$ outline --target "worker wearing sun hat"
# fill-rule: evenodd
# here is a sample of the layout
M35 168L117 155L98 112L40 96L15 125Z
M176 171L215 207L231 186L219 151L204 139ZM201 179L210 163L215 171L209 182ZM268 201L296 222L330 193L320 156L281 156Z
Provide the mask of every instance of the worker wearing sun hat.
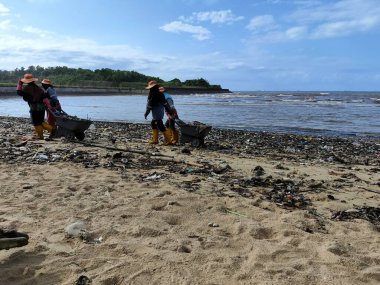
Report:
M32 122L38 139L43 139L43 129L47 130L51 134L53 128L49 124L44 121L45 113L45 107L44 103L47 99L44 91L38 86L34 82L39 80L33 77L33 74L27 73L18 81L17 88L17 94L22 97L27 102L29 106L29 110ZM22 85L25 83L27 85Z
M152 140L149 142L152 144L158 144L158 135L159 129L163 133L166 146L172 144L171 134L169 130L163 125L163 120L165 109L168 113L172 113L165 98L164 94L159 91L159 86L155 80L149 82L147 87L145 89L149 89L149 94L147 99L147 103L146 110L144 116L146 120L150 112L152 112L152 119L151 123L152 131Z

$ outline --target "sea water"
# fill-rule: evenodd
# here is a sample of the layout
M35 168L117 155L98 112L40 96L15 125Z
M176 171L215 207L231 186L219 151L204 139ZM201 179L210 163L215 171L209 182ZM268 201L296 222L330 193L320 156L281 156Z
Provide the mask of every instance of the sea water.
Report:
M180 118L185 121L199 121L216 127L247 130L298 133L309 133L325 135L358 136L371 136L380 137L380 92L296 92L292 91L274 92L248 92L244 91L225 94L207 94L173 95ZM139 123L150 122L143 119L146 105L146 96L136 95L115 96L104 94L108 96L60 96L59 99L64 110L71 115L94 120L121 121ZM29 116L27 104L19 96L13 97L0 97L0 116L16 116L25 117Z

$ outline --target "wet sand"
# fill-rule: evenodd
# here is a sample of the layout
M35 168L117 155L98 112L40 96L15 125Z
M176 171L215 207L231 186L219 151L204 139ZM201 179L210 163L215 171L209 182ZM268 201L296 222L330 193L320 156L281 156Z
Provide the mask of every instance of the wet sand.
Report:
M87 132L83 143L71 142L63 138L46 141L26 141L32 132L28 119L1 117L0 124L0 228L16 229L29 235L29 244L23 247L0 251L0 284L74 284L81 274L91 278L94 284L362 284L378 284L380 280L380 141L376 139L358 138L315 137L307 135L260 133L214 129L206 138L205 147L151 145L146 142L150 135L149 125L97 122ZM74 222L83 229L79 234L70 231Z

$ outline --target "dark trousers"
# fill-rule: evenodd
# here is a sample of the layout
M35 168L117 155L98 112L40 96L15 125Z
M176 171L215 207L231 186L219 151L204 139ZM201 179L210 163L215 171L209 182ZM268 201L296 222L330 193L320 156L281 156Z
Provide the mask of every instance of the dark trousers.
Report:
M152 119L151 124L152 129L158 129L162 132L165 132L166 130L166 129L163 123L163 120L153 120Z
M30 111L30 112L31 119L33 126L37 126L42 124L44 121L45 114L45 110L41 110L43 111Z

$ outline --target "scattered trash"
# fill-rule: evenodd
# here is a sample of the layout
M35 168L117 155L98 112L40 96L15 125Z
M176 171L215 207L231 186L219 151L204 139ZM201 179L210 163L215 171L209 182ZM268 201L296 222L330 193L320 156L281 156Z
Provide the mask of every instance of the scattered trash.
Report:
M274 185L274 189L267 194L267 198L271 201L275 202L276 204L284 207L299 208L304 208L311 205L311 201L303 195L297 192L293 181L278 181Z
M34 159L37 160L42 161L46 161L50 158L45 154L37 154Z
M68 236L71 237L78 237L82 236L86 233L86 229L85 224L81 221L77 221L65 227L65 231Z
M380 208L378 207L371 207L363 206L365 207L360 207L352 209L337 211L333 213L331 219L341 221L345 221L355 219L361 219L366 220L373 224L377 226L380 226Z
M161 179L161 175L154 173L154 174L145 178L144 180L151 181L157 181Z

